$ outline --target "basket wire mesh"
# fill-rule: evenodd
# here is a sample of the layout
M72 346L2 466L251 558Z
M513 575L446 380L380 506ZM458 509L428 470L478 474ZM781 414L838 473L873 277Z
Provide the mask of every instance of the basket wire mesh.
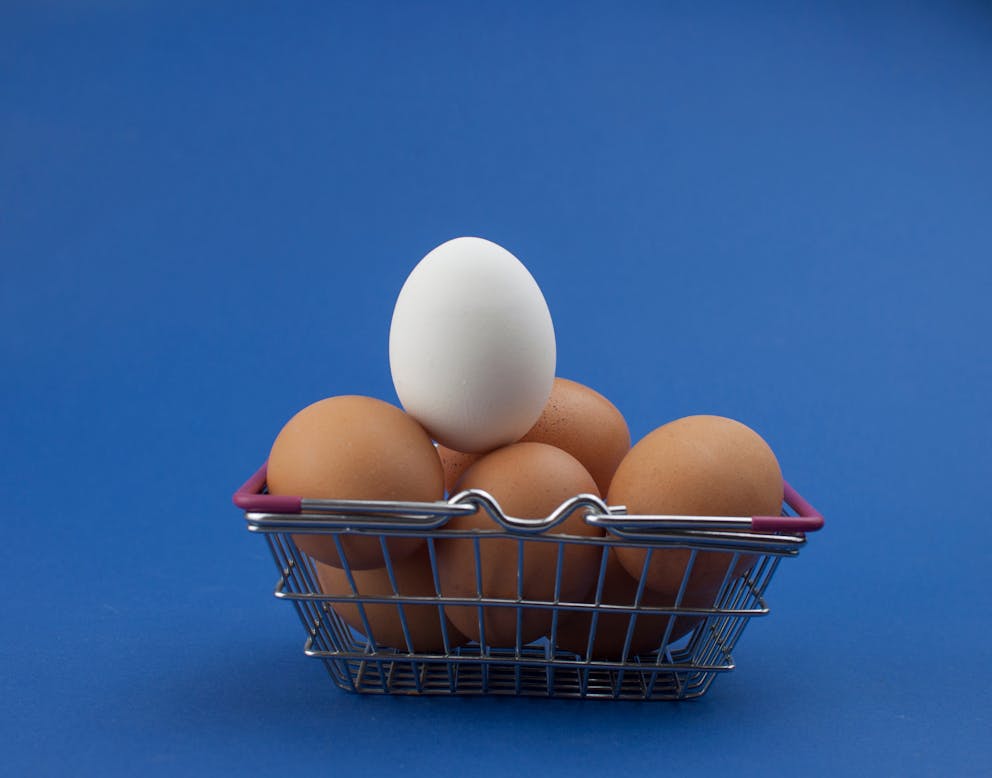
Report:
M507 695L638 700L677 700L703 696L717 675L734 669L733 650L751 618L768 614L765 593L783 557L795 556L806 541L803 531L756 531L746 520L721 517L631 517L587 494L574 497L546 519L532 520L506 517L491 496L473 489L440 503L385 503L346 501L300 501L300 513L245 509L249 531L265 536L278 572L275 597L292 602L306 633L304 654L322 661L335 685L352 693L405 695ZM655 555L675 548L689 553L681 583L671 602L648 604L642 579L631 602L615 602L603 597L609 555L624 548L645 550L644 572ZM434 592L414 597L397 585L394 556L387 539L420 538L425 546ZM357 534L378 539L390 586L384 593L370 594L357 585L343 539ZM474 597L443 594L438 562L438 547L451 540L470 541L476 577ZM482 558L489 544L506 542L516 540L517 584L515 597L493 597L482 584ZM567 599L561 595L562 561L566 551L581 544L597 549L599 574L586 597ZM320 583L317 564L296 545L299 534L322 534L334 541L348 585L344 591L325 592ZM555 545L554 594L549 600L529 597L522 586L524 557L537 543ZM697 560L715 551L726 553L730 560L712 602L685 604ZM411 638L411 608L423 619L425 606L435 610L442 646L425 651ZM493 643L486 636L486 624L494 609L510 609L516 616L515 640ZM403 639L378 643L370 607L395 608ZM585 650L559 645L560 624L578 614L590 619ZM576 510L584 513L586 522L603 526L605 535L597 537L566 535L551 531ZM473 607L478 619L478 639L468 641L453 629L445 609ZM455 530L445 527L449 517L482 509L494 516L493 530ZM521 627L526 612L540 610L551 626L540 638L526 642ZM794 506L810 507L787 486L783 517L799 522L820 517L798 514ZM623 648L607 656L594 649L606 622ZM665 624L651 634L649 646L633 650L638 623ZM264 469L240 491L264 499ZM345 607L360 620L342 618ZM684 619L691 628L676 628ZM615 632L625 622L626 634Z

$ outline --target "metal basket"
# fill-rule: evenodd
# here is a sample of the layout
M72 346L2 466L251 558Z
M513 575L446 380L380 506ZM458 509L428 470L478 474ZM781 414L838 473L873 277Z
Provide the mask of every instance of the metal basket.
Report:
M806 542L805 533L822 527L822 517L786 483L782 516L739 517L633 516L590 495L575 496L545 519L530 520L505 516L492 496L474 489L437 503L314 500L266 494L264 465L234 495L234 503L243 510L249 531L265 535L279 573L274 596L293 602L307 634L303 653L322 660L336 686L355 693L426 695L509 695L640 700L676 700L703 696L719 673L735 669L732 652L750 618L769 613L764 594L782 558L796 555ZM671 602L647 605L642 582L630 602L606 602L602 596L609 552L626 547L646 550L645 570L653 555L672 548L688 550L688 559L678 592ZM428 597L399 594L387 539L397 537L424 538L435 590ZM457 538L472 542L479 585L474 597L442 596L437 563L438 543ZM480 555L490 542L506 543L508 537L518 541L517 597L499 599L484 595L479 576ZM341 539L354 535L378 537L392 591L374 596L359 591ZM577 543L600 549L599 575L587 598L570 600L560 597L562 553ZM520 585L525 549L533 542L557 544L554 597L545 600L527 599ZM349 592L328 595L319 586L315 563L293 540L300 534L329 535L339 552ZM729 552L731 561L712 603L684 603L694 567L702 553ZM426 605L435 607L444 648L429 652L413 650L406 608ZM395 607L406 646L378 644L365 607L384 604ZM490 645L485 636L485 612L494 608L513 609L519 627L512 645ZM445 608L475 607L479 622L479 638L464 645L450 633ZM557 643L561 622L577 613L589 616L587 650L567 650ZM550 616L550 629L539 639L523 644L519 626L526 610L539 608ZM604 537L569 536L551 531L576 511L583 511L587 522L604 528ZM447 529L450 517L473 513L482 508L494 518L492 531ZM601 622L621 631L611 636L623 645L614 655L602 656L594 651ZM647 649L631 652L638 623L650 619L659 626ZM359 613L361 630L350 627L334 607ZM672 630L679 618L693 624L686 634ZM744 558L750 563L743 575L734 569Z

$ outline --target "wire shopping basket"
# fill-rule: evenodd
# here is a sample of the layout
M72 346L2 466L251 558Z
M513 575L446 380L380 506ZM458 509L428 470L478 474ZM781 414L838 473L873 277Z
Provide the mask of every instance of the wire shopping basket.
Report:
M266 493L264 464L234 495L234 503L243 510L249 531L265 536L279 574L274 596L293 603L306 631L304 654L322 660L336 686L357 693L421 695L506 695L643 700L675 700L703 696L717 675L734 669L732 652L750 618L769 613L764 594L781 560L796 555L806 542L805 533L823 527L823 517L786 483L782 516L742 517L634 516L591 495L577 495L544 520L507 517L489 494L474 489L445 501L428 503L304 499ZM643 552L645 572L653 556L668 555L684 566L680 586L666 600L631 577L618 595L614 556L626 549ZM518 585L514 596L495 597L482 585L482 559L493 544L514 545ZM443 593L437 552L455 541L466 547L477 584L474 593ZM597 575L585 597L565 597L562 585L562 560L580 546L595 555ZM539 544L553 544L555 564L547 573L554 593L537 598L521 585L525 557ZM383 564L378 587L363 586L363 572L349 562L348 543L357 537L379 543ZM340 567L322 565L300 549L301 536L320 535L336 549ZM397 557L396 540L419 544L419 588L405 588L402 571L411 565ZM459 530L446 527L451 518L485 510L493 519L492 530ZM596 537L559 534L555 528L577 512L604 532ZM719 557L721 574L712 585L700 588L694 575ZM472 635L454 628L451 617L460 611L462 626L468 613Z

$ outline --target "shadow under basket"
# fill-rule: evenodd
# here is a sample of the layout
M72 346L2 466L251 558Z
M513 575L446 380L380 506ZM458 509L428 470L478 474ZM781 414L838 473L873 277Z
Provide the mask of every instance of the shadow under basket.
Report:
M355 693L403 695L502 695L639 700L678 700L703 696L717 675L735 669L732 653L751 617L767 615L766 591L782 558L796 556L807 541L805 533L822 528L823 518L787 483L781 516L736 517L634 516L591 495L579 495L562 504L549 518L533 520L505 516L492 496L474 489L437 503L313 500L266 494L264 464L233 496L251 532L264 535L279 573L274 596L294 604L306 633L304 654L322 661L336 686ZM680 586L665 600L632 577L627 599L610 596L611 557L625 549L636 549L644 555L644 571L656 557L678 550L684 569ZM453 539L472 550L477 590L457 596L442 595L437 549ZM490 543L517 544L516 596L487 597L479 568ZM597 574L584 598L561 598L562 558L579 544L595 555ZM353 536L368 538L381 548L386 586L372 594L356 581L363 573L352 568L346 551ZM553 544L553 593L543 600L528 596L522 583L525 554L537 544ZM427 590L412 595L397 581L396 571L403 561L390 552L395 538L420 539ZM319 579L320 566L296 543L304 535L320 535L338 551L342 585L326 592ZM704 600L692 596L695 571L720 551L726 567ZM447 529L450 518L483 509L494 519L492 531ZM552 530L576 512L605 532L597 537L558 534ZM425 650L416 644L411 620L426 617L437 633L436 644ZM465 638L450 622L451 608L475 615L476 639ZM396 628L389 645L376 641L375 614L387 610ZM495 614L518 627L496 645L485 633ZM535 640L520 627L537 610L548 626ZM582 619L582 640L563 641L565 626ZM612 650L599 649L606 628Z

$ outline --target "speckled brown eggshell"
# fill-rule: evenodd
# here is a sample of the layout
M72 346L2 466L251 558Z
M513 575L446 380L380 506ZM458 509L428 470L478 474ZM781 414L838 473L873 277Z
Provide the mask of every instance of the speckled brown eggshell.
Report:
M656 429L635 445L621 463L612 481L608 496L609 505L625 505L629 514L721 516L741 516L780 515L783 498L783 481L780 467L772 450L758 434L740 422L720 416L699 415L679 419ZM619 548L618 559L628 573L638 579L644 574L647 588L671 599L679 589L691 552L684 549L656 549L645 572L646 550L634 548ZM686 597L707 597L706 592L719 587L733 558L730 552L703 551L697 554ZM754 562L754 555L745 554L740 556L730 576L731 580L744 573Z
M269 493L323 499L433 501L443 499L443 469L431 439L415 420L393 405L374 398L347 395L324 399L301 410L283 428L273 444L268 461L267 480ZM355 569L382 567L384 563L379 537L341 534L339 538L350 566ZM320 562L340 567L341 563L333 536L301 533L292 536L300 549ZM424 539L397 536L386 540L392 560L400 560L425 544Z
M584 465L596 482L601 494L606 494L613 476L620 462L629 450L631 443L629 429L621 413L606 397L592 389L574 381L558 377L554 382L549 400L537 422L520 441L546 443L570 453Z
M454 494L456 485L464 471L482 456L482 454L460 452L438 443L437 452L441 461L444 473L444 482L446 494L450 496Z
M580 493L598 494L595 482L580 462L568 453L548 445L530 442L513 444L485 455L465 471L457 486L458 490L476 488L492 494L506 514L518 518L542 518L551 514L564 501ZM511 600L517 597L518 549L523 548L524 559L521 590L522 598L547 601L554 599L558 542L523 540L500 527L481 509L470 515L453 518L447 525L448 529L496 531L496 536L484 536L480 542L482 596ZM472 539L439 539L436 544L441 591L444 596L473 598L478 595L474 550ZM563 552L560 597L567 600L585 596L597 574L600 550L595 544L567 546ZM516 644L517 608L487 605L484 614L484 635L487 645L508 647ZM551 609L521 609L520 644L526 644L547 633L552 617ZM474 641L482 638L478 606L452 606L445 610L458 629ZM561 535L600 537L603 531L586 523L580 512L573 513L567 520L542 536L550 538Z
M467 640L442 613L437 605L362 603L368 628L357 604L334 602L331 606L345 622L363 634L371 632L370 638L378 645L402 651L413 651L419 653L432 653L445 651L442 621L447 632L449 649L464 644ZM393 572L396 583L395 590L386 568L352 571L356 592L352 587L343 569L315 562L319 584L323 593L335 596L349 596L356 594L366 596L387 597L397 595L404 597L437 597L427 549L423 548L393 565ZM408 630L404 633L400 607Z

